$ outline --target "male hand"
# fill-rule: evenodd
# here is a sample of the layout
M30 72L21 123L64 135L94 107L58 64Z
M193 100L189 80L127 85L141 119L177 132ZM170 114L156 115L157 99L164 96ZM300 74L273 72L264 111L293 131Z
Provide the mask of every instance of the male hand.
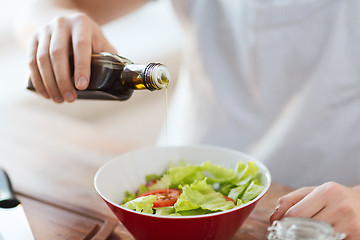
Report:
M103 34L99 25L84 13L74 13L67 16L63 16L55 18L51 22L40 29L31 39L28 49L28 55L30 70L30 77L37 92L46 98L51 98L57 103L62 103L63 101L72 102L77 98L75 87L80 90L86 89L89 83L90 76L91 54L105 51L115 53L116 51L107 40ZM73 51L74 61L74 76L75 88L71 80L69 61L69 53Z
M332 225L337 233L346 233L347 237L347 240L360 240L360 192L358 188L352 188L344 186L334 182L328 182L317 187L305 187L294 191L282 197L278 201L278 205L273 213L270 217L271 222L278 220L284 217L306 217L324 221Z

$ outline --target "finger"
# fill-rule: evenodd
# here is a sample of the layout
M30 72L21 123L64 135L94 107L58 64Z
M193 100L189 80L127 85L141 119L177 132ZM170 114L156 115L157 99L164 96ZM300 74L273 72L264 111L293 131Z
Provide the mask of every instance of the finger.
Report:
M275 211L271 214L270 218L270 222L281 219L284 215L291 207L297 203L313 190L313 188L311 187L305 187L296 190L280 198L279 199Z
M327 204L327 202L325 198L324 200L324 195L321 188L320 187L315 189L305 196L295 204L292 206L285 212L284 217L306 217L310 218L314 216L319 213L322 209L326 208Z
M323 184L315 189L287 211L284 216L310 217L313 217L317 215L321 217L320 212L324 212L326 213L330 212L339 213L336 215L340 215L344 214L348 217L354 212L352 206L351 201L348 199L355 194L348 194L348 189L344 186L334 182L328 182ZM326 220L325 218L322 220Z
M107 41L102 43L96 44L96 42L95 41L92 48L92 52L97 53L103 52L107 52L115 54L117 54L117 50L109 43Z
M89 83L90 75L90 71L92 48L91 36L92 34L89 25L89 21L85 14L79 14L75 16L75 20L76 24L74 26L72 30L72 41L74 56L74 77L75 85L79 90L83 90L87 88Z
M39 40L37 55L37 62L39 69L40 74L44 85L51 98L56 102L58 103L62 103L63 99L59 89L56 82L51 63L51 58L50 60L49 52L50 38L51 38L50 34L44 33L43 33Z
M103 34L99 26L94 32L93 40L94 38L94 40L92 44L92 50L94 53L107 52L116 54L117 52L117 51L108 41Z
M338 217L334 217L337 215L333 215L335 214L335 211L329 207L326 207L311 217L314 219L324 221L334 226L334 224L338 224L338 221L334 219L336 218L337 219L342 219L339 221L343 222L343 220L346 220L342 217L340 218L337 216Z
M70 72L69 59L69 48L70 34L70 30L63 18L59 18L56 23L52 37L50 43L50 52L51 62L56 82L60 92L62 96L65 100L69 102L73 102L76 98L76 92L73 84L71 80Z
M108 52L112 53L117 54L117 50L108 42L105 43L107 44L103 45L105 46L101 48L104 49L100 51L102 52Z
M27 50L28 62L29 60L30 77L31 81L36 91L44 97L46 98L50 98L49 94L48 94L42 81L42 80L38 67L36 58L38 46L38 41L37 36L34 36L29 42L29 44Z

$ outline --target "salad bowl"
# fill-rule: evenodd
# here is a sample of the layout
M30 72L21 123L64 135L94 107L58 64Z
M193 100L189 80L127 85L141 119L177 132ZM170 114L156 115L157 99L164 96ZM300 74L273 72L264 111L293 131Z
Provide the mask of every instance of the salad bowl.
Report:
M260 162L250 156L235 150L212 146L197 145L195 146L151 147L140 149L123 154L105 163L97 172L94 179L94 185L97 192L114 214L132 235L135 239L139 240L144 239L148 240L155 239L159 240L163 239L196 240L203 239L226 240L232 238L253 210L260 199L265 195L269 188L271 183L271 178L269 170ZM200 215L182 216L168 216L156 215L135 211L127 208L122 204L124 199L125 192L136 192L141 184L145 184L145 176L151 174L162 174L167 168L170 162L176 162L182 159L187 163L197 165L207 162L229 168L234 168L239 161L246 163L250 161L255 162L259 169L258 171L259 181L263 187L260 193L252 200L228 210L212 213Z

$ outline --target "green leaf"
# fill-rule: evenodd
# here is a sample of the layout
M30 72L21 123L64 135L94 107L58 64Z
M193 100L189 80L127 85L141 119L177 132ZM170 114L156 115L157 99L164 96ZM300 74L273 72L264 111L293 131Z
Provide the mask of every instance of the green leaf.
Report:
M234 169L226 168L219 165L214 164L208 161L202 165L202 167L206 174L208 183L219 183L228 182L235 178L235 173Z
M236 204L236 206L240 206L240 205L244 204L241 199L237 199Z
M123 204L136 198L136 194L135 193L131 193L128 191L126 191L125 194L123 202Z
M155 195L147 195L149 196L139 197L124 204L124 207L140 212L146 213L153 214L153 208L152 210L153 204L157 198Z
M155 208L155 215L165 215L163 216L175 214L175 212L174 207L170 206L171 207L163 207Z
M220 185L218 189L218 192L222 193L224 195L228 196L228 195L230 192L232 188L236 187L238 186L232 183L228 184L229 183L224 183Z
M161 176L156 174L150 174L145 176L146 183L156 180L161 178Z
M228 195L227 196L231 198L235 201L239 198L241 198L242 195L247 187L247 185L242 185L231 189Z
M182 193L178 199L174 206L176 212L195 209L200 208L206 210L214 211L227 210L232 208L236 205L231 201L227 201L224 196L220 193L213 190L212 186L206 183L206 180L199 181L195 181L192 185L185 185L182 189Z
M248 161L246 166L244 170L238 173L240 174L237 176L241 177L237 180L243 180L247 178L255 178L257 174L259 169L255 162L253 161Z
M197 215L201 215L206 214L214 212L213 211L201 209L202 208L198 208L198 209L189 210L185 211L180 211L175 214L177 214L181 216L186 216Z
M244 162L238 161L236 167L235 166L235 171L237 175L242 174L242 173L246 167L246 164Z
M157 181L152 185L148 187L149 189L150 190L165 189L170 187L171 183L171 176L167 175L162 176L158 181Z
M242 201L244 202L248 202L252 200L258 196L262 191L264 188L264 187L255 183L255 181L252 181L245 191L241 198Z
M194 165L189 165L191 166L176 167L169 169L169 176L171 176L171 185L172 187L176 187L179 185L190 184L195 181L197 180L204 179L205 177L200 166Z
M253 160L246 163L239 161L234 169L227 168L208 162L201 165L189 165L182 158L177 164L171 163L169 169L162 175L151 174L147 176L147 181L158 179L154 184L149 187L144 185L140 185L138 192L140 194L149 190L163 189L175 187L182 189L182 193L173 207L152 209L153 203L151 198L149 199L151 195L140 198L142 202L141 204L139 198L135 199L135 195L128 192L125 193L124 202L130 208L140 212L154 213L160 215L169 215L173 216L186 215L203 214L225 210L235 207L235 204L231 201L227 201L224 196L228 196L235 201L237 206L249 202L258 196L262 191L264 187L260 184L259 168Z
M139 189L137 193L137 195L139 195L145 192L149 191L149 188L146 186L142 184L140 184Z
M178 199L174 206L176 212L180 211L184 211L196 209L200 208L200 205L197 204L192 202L191 200L186 199L186 196L185 196L178 198Z

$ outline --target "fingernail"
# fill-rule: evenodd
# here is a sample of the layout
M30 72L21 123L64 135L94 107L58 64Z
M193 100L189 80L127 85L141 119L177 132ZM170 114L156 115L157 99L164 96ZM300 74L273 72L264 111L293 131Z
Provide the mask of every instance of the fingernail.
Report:
M83 89L87 87L87 85L88 81L86 77L80 77L77 82L77 87Z
M273 212L272 212L270 216L272 216L277 213L280 207L279 205L277 206L276 207Z
M61 103L62 101L63 103L63 98L60 96L55 96L54 98L55 102Z
M44 91L41 93L43 97L44 96L46 98L50 98L49 93L48 95L47 91Z
M279 208L275 208L275 210L271 213L271 217L272 216L278 212Z
M64 95L65 100L69 102L71 102L75 100L75 95L71 92L66 92Z
M274 211L275 212L279 210L280 206L281 205L277 205Z

